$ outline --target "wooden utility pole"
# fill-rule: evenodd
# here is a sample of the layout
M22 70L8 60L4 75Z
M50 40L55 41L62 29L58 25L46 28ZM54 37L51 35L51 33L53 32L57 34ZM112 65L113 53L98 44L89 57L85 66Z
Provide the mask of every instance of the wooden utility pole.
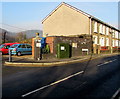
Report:
M3 37L4 44L6 41L6 33L8 32L4 32Z

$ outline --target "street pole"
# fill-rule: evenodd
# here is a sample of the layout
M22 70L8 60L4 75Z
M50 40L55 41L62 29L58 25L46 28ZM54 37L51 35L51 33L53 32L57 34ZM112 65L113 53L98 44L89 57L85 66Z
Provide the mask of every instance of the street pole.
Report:
M9 62L12 62L11 51L9 48Z
M41 60L42 58L41 43L41 38L39 37L39 33L36 33L35 44L35 57L37 60Z

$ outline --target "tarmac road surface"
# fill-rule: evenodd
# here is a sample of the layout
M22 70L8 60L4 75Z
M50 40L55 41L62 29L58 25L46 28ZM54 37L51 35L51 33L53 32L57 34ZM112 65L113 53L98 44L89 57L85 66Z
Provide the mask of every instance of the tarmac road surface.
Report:
M120 88L120 78L119 80L120 74L120 68L119 64L120 59L120 55L114 55L116 56L111 56L90 60L83 62L70 64L66 64L62 66L46 67L35 67L37 68L29 67L31 68L23 67L9 67L3 66L3 91L2 96L3 94L3 99L7 97L20 97L35 98L42 98L40 97L47 98L51 97L54 98L59 97L63 98L68 97L91 99L102 98L111 99L111 98L116 91Z

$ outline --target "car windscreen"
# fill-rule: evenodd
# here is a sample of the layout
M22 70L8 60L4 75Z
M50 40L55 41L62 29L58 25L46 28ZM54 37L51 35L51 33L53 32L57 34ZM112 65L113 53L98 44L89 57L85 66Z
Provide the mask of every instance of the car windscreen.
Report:
M0 49L4 47L6 45L2 45L1 44Z
M10 47L11 48L15 48L19 45L17 44L15 44Z

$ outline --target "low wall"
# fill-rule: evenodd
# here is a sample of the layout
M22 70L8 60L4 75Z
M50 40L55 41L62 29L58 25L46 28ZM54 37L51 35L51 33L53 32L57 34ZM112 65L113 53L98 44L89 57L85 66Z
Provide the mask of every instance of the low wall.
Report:
M90 36L75 37L69 37L61 36L58 36L54 37L48 37L46 38L46 42L50 47L50 51L54 57L56 57L57 51L57 45L60 43L69 43L69 44L71 48L71 56L74 57L72 56L77 56L91 54L92 52L92 48L93 50L92 45L92 41ZM87 52L83 50L87 50L88 48L88 52Z

